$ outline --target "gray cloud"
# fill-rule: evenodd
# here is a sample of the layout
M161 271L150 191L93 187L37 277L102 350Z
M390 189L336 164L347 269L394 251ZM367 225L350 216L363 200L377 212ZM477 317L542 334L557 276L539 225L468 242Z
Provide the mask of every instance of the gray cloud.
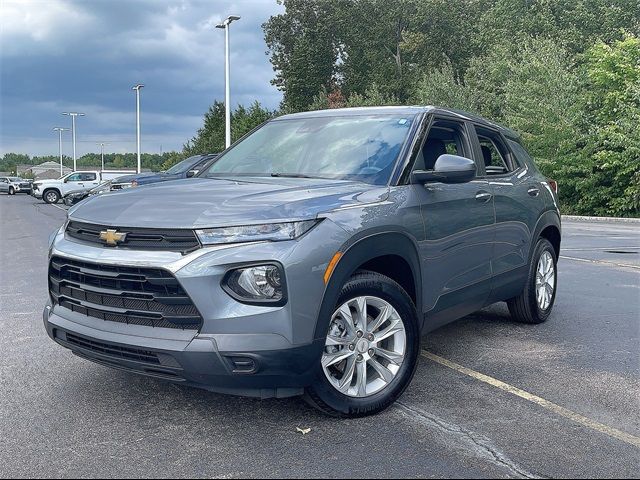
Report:
M231 13L242 15L242 19L231 26L232 105L258 100L269 108L276 108L282 96L269 82L274 73L266 55L261 24L283 8L273 0L216 1L176 0L171 1L149 0L2 0L0 35L0 153L11 151L32 154L57 154L57 140L51 128L56 125L67 126L69 119L61 115L61 111L76 110L88 114L78 121L78 154L98 150L94 142L105 141L112 144L108 150L122 152L135 150L135 98L130 86L138 82L146 84L141 97L142 111L143 151L154 152L180 148L200 127L203 114L214 99L224 99L224 33L214 28L214 24ZM65 151L70 152L70 139L66 138Z

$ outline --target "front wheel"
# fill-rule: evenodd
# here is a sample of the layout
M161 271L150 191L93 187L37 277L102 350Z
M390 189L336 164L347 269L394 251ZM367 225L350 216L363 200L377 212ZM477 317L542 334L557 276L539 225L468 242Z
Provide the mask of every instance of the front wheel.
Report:
M555 250L548 240L541 237L536 245L530 266L526 286L520 295L507 301L508 308L513 319L522 323L536 324L546 322L552 310L555 301L557 285L557 262Z
M43 198L45 202L49 204L53 204L57 203L60 199L60 197L59 193L55 190L46 190L43 195Z
M409 295L393 280L381 274L363 271L355 274L343 287L330 321L324 349L318 367L314 384L306 390L305 398L310 404L328 414L341 417L360 417L378 413L390 406L404 391L409 384L415 371L419 352L420 338L416 309Z
M10 187L9 190L9 195L15 195L15 191L14 187Z

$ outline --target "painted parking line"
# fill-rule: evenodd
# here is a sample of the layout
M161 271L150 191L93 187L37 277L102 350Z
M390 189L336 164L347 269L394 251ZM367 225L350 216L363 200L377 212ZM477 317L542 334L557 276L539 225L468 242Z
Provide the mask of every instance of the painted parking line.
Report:
M481 373L468 368L425 350L421 350L421 355L439 364L487 384L536 404L554 413L595 431L602 433L634 446L640 449L640 438L604 424L600 423L533 394Z
M586 259L582 258L560 255L560 258L568 260L598 264L609 266L625 268L630 268L640 270L640 266L636 265L613 262L601 260Z

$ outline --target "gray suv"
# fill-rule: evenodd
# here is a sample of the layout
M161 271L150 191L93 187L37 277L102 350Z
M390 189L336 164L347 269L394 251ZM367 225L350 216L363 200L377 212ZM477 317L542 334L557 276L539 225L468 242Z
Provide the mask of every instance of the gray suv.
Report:
M51 239L48 276L50 300L43 313L49 337L80 356L103 365L213 391L266 398L302 395L320 410L336 416L362 416L379 412L394 402L408 386L416 368L422 334L493 303L506 300L514 320L527 323L542 323L549 317L555 300L561 232L555 183L541 175L514 132L468 113L433 107L373 107L290 114L269 121L232 146L194 179L171 181L92 197L70 209L67 221Z

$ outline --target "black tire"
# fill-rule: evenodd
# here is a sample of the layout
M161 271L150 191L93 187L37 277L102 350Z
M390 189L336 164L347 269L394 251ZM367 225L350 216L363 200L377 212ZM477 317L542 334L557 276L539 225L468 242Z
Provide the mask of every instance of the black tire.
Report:
M60 199L60 195L57 190L52 189L48 189L43 192L43 196L42 197L45 203L52 204L57 204Z
M8 194L11 195L15 195L15 189L13 187L9 187L9 191Z
M506 301L511 315L514 320L521 323L534 324L539 324L545 322L549 317L554 305L558 285L557 280L557 260L556 253L551 243L546 238L540 238L537 243L534 250L525 287L520 295ZM544 252L549 252L553 260L554 270L554 287L550 302L547 308L541 310L536 297L536 273L539 261Z
M418 317L413 301L400 285L386 276L374 272L360 271L351 277L343 287L336 304L336 308L351 299L365 295L381 298L393 306L401 318L405 328L406 337L405 358L395 377L388 385L378 392L366 397L353 397L343 394L333 387L325 375L319 358L314 383L306 389L304 398L309 404L327 414L336 417L349 418L362 417L379 413L394 403L402 394L411 381L416 369L420 348L420 337Z

